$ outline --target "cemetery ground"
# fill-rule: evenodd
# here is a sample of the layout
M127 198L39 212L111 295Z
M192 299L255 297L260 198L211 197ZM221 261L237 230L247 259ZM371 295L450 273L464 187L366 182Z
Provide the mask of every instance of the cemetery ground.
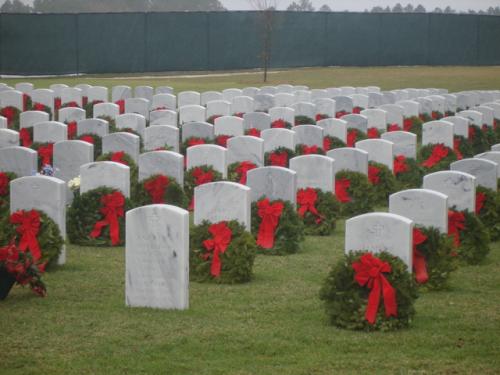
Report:
M15 287L6 301L0 304L0 374L143 374L256 374L409 373L500 373L500 242L492 243L490 254L480 266L462 266L451 275L450 290L438 292L421 292L415 307L417 312L411 328L395 332L362 333L338 329L329 325L319 297L319 290L331 266L342 257L344 246L344 221L339 221L335 233L328 237L307 237L298 254L280 257L259 255L254 266L254 280L250 283L236 286L190 283L190 308L186 311L165 311L125 307L125 263L124 248L92 248L67 245L67 265L43 276L48 288L48 298L37 298L29 290ZM339 68L303 69L277 72L270 75L270 84L286 83L307 84L313 89L330 85L377 85L385 89L400 87L440 87L454 90L500 88L500 67L461 68L447 67L404 68ZM130 77L124 82L133 86L141 84L170 85L177 91L192 89L200 91L230 87L261 86L261 74L245 74L220 77L137 79ZM38 87L47 87L54 82L99 84L110 87L121 82L109 77L28 79ZM1 80L13 84L24 79Z

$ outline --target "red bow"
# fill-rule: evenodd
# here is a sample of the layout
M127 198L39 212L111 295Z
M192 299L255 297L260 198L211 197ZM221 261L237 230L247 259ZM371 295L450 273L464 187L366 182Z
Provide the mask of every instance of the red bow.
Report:
M227 248L231 242L232 238L232 233L231 229L227 226L226 222L220 222L220 223L211 225L208 230L213 238L203 241L203 245L207 251L207 253L203 255L204 259L207 260L213 251L211 269L210 271L212 276L216 277L220 276L222 264L221 265L220 254L225 252Z
M95 141L93 137L89 135L83 135L85 136L81 136L80 139L82 141L84 141L88 143L93 144L95 143Z
M200 138L193 137L189 139L188 138L187 144L189 147L199 145L205 144L206 143L204 139Z
M354 107L352 113L355 114L361 114L359 113L363 110L362 109L361 107L356 107L358 106Z
M230 137L231 139L231 136L229 135L218 135L216 139L216 144L220 146L228 148L227 147L227 142Z
M360 257L359 262L354 262L352 266L355 272L354 280L361 286L365 286L371 289L365 313L365 319L371 324L375 324L381 296L383 294L385 313L386 318L392 316L397 317L397 311L396 292L383 274L393 272L389 263L381 261L378 257L374 257L371 253L367 253Z
M10 216L10 223L18 226L15 231L22 236L19 243L19 249L24 252L28 249L31 253L33 258L35 261L41 258L41 250L37 238L38 233L40 229L40 214L35 210L27 211L21 210L14 213Z
M11 126L14 119L15 115L16 112L14 108L9 106L4 108L0 111L0 115L1 115L7 119L7 122L8 126Z
M437 164L443 159L448 156L449 152L448 148L442 144L438 144L433 147L432 152L429 158L422 163L422 167L423 166L427 168L431 168Z
M8 176L6 173L2 172L0 172L0 196L6 196L9 192L9 185L10 181Z
M86 96L82 96L82 105L85 106L88 104L88 97ZM92 104L97 104L96 102L102 103L102 101L93 101Z
M321 120L329 118L329 116L325 114L316 114L315 119L317 121L321 121Z
M271 128L286 128L286 123L283 119L279 119L274 121L273 121L271 125Z
M401 130L401 128L398 124L394 123L395 124L390 124L388 127L388 132L399 131Z
M45 165L52 165L53 147L53 143L48 143L50 144L40 146L38 150L38 153L41 158L41 162L42 166Z
M368 138L371 139L379 138L380 136L378 129L374 127L368 129L367 134Z
M394 162L394 173L396 176L401 173L403 173L409 171L409 167L406 163L406 157L403 155L399 155L395 157Z
M380 175L381 169L377 167L370 165L369 164L368 171L368 178L370 182L374 185L378 185L380 182Z
M485 193L481 192L477 192L476 195L476 205L475 212L477 215L480 214L481 211L484 206L485 202L487 198Z
M62 105L62 101L61 98L57 97L54 100L54 106L56 111L60 109Z
M254 128L250 128L247 132L247 135L258 137L260 137L261 131L258 129Z
M124 114L125 112L125 100L119 100L114 103L119 106L119 112L120 114Z
M335 116L337 119L342 117L343 116L348 114L348 112L344 111L338 111L337 113L336 111L336 116Z
M460 150L460 146L461 142L460 138L454 138L454 147L453 149L456 155L458 160L462 160L463 158L463 156Z
M30 98L29 94L23 93L22 98L23 96L23 111L27 111L28 109L28 102Z
M417 228L413 228L413 268L415 272L415 276L417 283L423 284L427 282L429 278L427 271L427 267L426 260L425 256L416 248L420 245L427 241L427 236L421 231Z
M73 121L67 124L67 135L70 140L75 138L77 133L77 122L75 121Z
M325 152L330 150L332 145L331 139L328 137L324 137L323 142L323 149Z
M237 117L243 118L244 114L244 112L238 112L233 115Z
M273 248L274 244L274 238L276 227L278 226L279 222L284 206L283 202L278 202L271 204L269 199L265 198L257 203L258 211L258 215L262 220L260 225L256 243L261 247L267 249Z
M128 163L123 159L125 155L125 152L123 151L118 151L120 152L116 152L112 153L111 157L111 161L119 163L128 166Z
M32 140L30 132L27 128L22 128L19 133L19 137L21 141L21 145L24 147L31 147L33 143Z
M46 108L44 104L38 103L37 102L33 104L33 110L42 111L46 111Z
M354 147L355 141L356 143L358 133L357 129L352 129L348 131L347 136L347 146L350 147Z
M410 132L413 126L413 122L411 118L409 119L404 119L403 123L403 127L404 131Z
M195 167L192 172L192 175L194 178L195 187L203 184L212 182L214 177L212 171L204 172L202 168L199 167ZM193 211L194 207L194 197L193 197L190 203L188 209Z
M288 154L285 150L280 152L272 152L270 155L269 159L271 166L276 166L287 167L288 161Z
M120 231L119 218L124 216L124 212L125 198L121 192L113 192L113 193L102 196L101 201L102 206L99 212L105 216L103 220L96 222L92 231L89 236L94 239L100 236L103 229L104 228L109 225L109 232L112 245L118 245L120 242Z
M160 175L155 178L149 181L144 183L144 187L151 197L152 203L157 204L165 203L163 197L164 197L165 191L169 184L169 178L163 175Z
M473 126L469 126L468 131L468 136L469 140L473 140L475 137L475 128Z
M302 145L302 153L303 155L316 154L318 153L318 147L317 145L309 146L305 145Z
M455 246L458 247L460 246L460 231L465 230L465 218L464 213L450 210L448 212L448 235L453 236Z
M335 193L336 197L339 202L344 203L351 202L351 198L347 190L350 186L350 180L346 178L342 178L344 179L336 179L335 184Z
M431 116L433 120L437 120L439 117L439 113L436 111L432 111Z
M316 221L317 224L321 223L323 217L317 210L315 206L318 197L315 189L311 188L305 189L300 189L297 194L297 202L299 205L298 212L299 216L303 218L307 212L311 212L317 218Z
M249 161L244 161L240 163L239 164L235 171L239 176L239 183L242 184L246 184L247 180L247 172L250 170L257 168L257 166L253 163Z

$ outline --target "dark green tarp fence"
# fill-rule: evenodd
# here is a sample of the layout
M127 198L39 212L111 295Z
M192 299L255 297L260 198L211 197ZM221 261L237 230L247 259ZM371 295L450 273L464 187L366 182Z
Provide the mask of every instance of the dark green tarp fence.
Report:
M263 14L258 12L185 12L179 13L53 14L0 14L0 73L6 74L128 73L144 72L241 69L260 67L264 32ZM444 65L500 65L500 17L494 16L428 14L394 14L295 12L274 12L272 34L271 67L333 66Z

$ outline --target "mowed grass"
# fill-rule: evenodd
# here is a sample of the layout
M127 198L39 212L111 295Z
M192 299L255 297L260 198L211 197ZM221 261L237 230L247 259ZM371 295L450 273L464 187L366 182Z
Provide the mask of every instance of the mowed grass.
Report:
M124 248L86 248L68 245L68 261L65 266L45 275L49 296L42 300L26 289L15 287L7 299L0 303L0 374L301 374L374 373L420 374L455 373L491 374L500 373L500 243L492 243L492 251L484 263L478 266L463 266L453 274L450 291L422 293L416 304L417 314L411 328L393 333L368 333L340 330L329 325L318 294L331 265L342 257L344 241L344 223L340 221L336 231L331 237L307 237L299 254L283 257L258 256L254 267L255 277L251 283L235 286L190 283L190 309L186 311L161 311L149 309L127 308L125 302ZM500 88L500 67L470 68L431 68L346 68L302 69L271 74L269 84L288 83L308 85L312 88L348 85L357 86L377 85L385 89L409 87L444 87L451 91ZM260 73L219 77L136 79L117 80L101 77L0 80L10 84L27 80L39 87L47 87L53 82L98 84L110 87L119 84L171 85L178 91L192 89L200 91L262 85Z

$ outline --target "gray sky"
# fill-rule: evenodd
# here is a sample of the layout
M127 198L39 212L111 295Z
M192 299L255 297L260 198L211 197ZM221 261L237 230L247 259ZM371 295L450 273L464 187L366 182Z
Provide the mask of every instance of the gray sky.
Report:
M456 10L465 10L472 9L477 10L486 9L491 6L500 6L500 0L412 0L414 1L402 0L397 1L391 0L359 0L355 1L351 0L312 0L313 4L317 8L324 4L328 5L335 11L349 10L352 11L363 11L366 9L370 9L375 6L393 6L399 2L404 6L409 3L415 5L422 4L428 11L438 7L444 8L449 5ZM240 10L251 9L247 0L220 0L227 9L232 10ZM293 0L278 0L280 9L286 8Z

